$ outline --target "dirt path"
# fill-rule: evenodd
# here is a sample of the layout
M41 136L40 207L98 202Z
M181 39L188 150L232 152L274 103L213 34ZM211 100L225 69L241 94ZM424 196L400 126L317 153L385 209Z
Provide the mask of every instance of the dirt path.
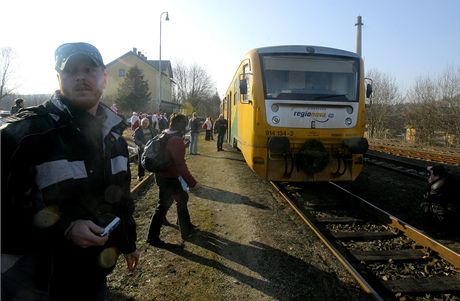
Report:
M127 275L124 260L120 259L116 269L109 279L109 300L365 300L358 287L322 244L301 224L278 198L269 183L258 178L247 167L240 153L229 150L228 145L225 152L216 152L214 141L208 142L200 139L199 148L200 155L187 157L189 168L203 187L190 195L189 207L193 223L199 226L200 231L186 242L182 241L177 227L163 226L160 237L170 244L166 249L153 248L145 243L146 231L158 196L157 185L152 185L149 190L138 198L136 205L136 218L139 234L138 245L142 253L139 269L131 275ZM168 221L176 223L176 212L173 206L168 215Z

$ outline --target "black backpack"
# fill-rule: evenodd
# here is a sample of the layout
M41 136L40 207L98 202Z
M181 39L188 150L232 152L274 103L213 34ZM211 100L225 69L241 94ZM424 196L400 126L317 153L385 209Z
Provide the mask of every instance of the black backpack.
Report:
M167 159L166 150L166 145L170 137L171 136L163 132L148 141L144 149L141 159L141 164L147 171L152 172L160 172L165 170L171 166L172 162Z

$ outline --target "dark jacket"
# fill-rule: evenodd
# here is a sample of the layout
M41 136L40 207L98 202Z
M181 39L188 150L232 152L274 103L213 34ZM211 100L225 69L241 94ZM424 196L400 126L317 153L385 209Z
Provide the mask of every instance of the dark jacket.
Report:
M160 131L162 131L168 128L168 122L164 117L160 116L158 118L158 123Z
M67 249L69 243L63 234L73 220L88 219L101 226L106 226L115 215L121 218L121 223L111 234L106 246L115 246L123 253L130 253L136 250L136 229L133 217L134 205L130 193L130 174L127 144L122 135L125 125L122 119L103 104L99 104L97 117L85 112L72 109L63 98L57 93L41 106L24 109L17 114L6 119L6 123L0 128L1 140L1 200L2 204L1 225L2 253L23 254L34 252L53 246L58 249L65 245ZM74 251L78 253L82 248L74 246Z
M425 200L424 205L426 205L426 203L434 205L440 209L445 214L452 214L457 215L460 213L458 208L459 204L459 183L457 179L452 175L448 174L449 175L444 176L430 184L428 189L424 196Z
M14 105L13 105L10 111L10 113L11 115L17 113L21 108L22 110L22 107L16 104Z
M141 126L134 131L133 135L134 139L134 143L138 146L143 148L147 143L148 141L154 137L154 133L150 127L146 129L142 129L144 128Z
M225 119L217 119L214 124L213 129L214 127L214 132L219 134L221 135L225 134L225 133L227 129L227 120Z
M189 124L190 132L193 133L199 133L200 129L200 120L196 117L194 117L189 120Z

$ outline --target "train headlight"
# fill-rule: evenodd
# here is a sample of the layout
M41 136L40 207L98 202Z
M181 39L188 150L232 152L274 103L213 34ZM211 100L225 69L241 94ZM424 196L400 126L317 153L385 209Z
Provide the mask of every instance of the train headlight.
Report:
M279 105L277 104L273 104L271 107L271 108L273 112L277 112L279 109Z
M278 116L274 116L272 119L272 121L274 124L278 124L280 122L280 118Z
M353 107L349 106L346 108L346 111L348 114L352 114L353 112Z
M345 125L350 126L352 123L352 118L348 117L345 119Z

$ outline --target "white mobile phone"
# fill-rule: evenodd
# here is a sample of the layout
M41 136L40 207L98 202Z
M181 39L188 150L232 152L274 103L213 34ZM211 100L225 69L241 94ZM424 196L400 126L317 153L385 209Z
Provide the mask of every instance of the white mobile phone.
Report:
M120 218L119 217L115 217L104 229L102 233L100 233L100 236L106 236L110 233L111 233L113 229L114 229L118 226L120 222Z

